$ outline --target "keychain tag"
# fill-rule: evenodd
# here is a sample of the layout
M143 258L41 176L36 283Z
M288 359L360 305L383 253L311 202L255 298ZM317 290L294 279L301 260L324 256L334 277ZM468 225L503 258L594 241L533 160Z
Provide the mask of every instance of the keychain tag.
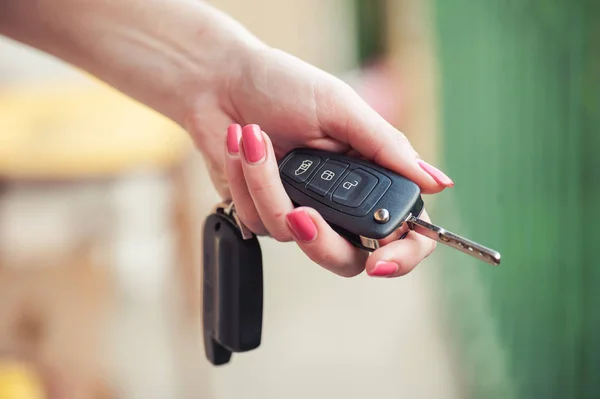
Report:
M246 352L257 348L261 342L263 303L263 284L262 253L257 237L241 223L235 212L234 203L223 203L216 206L212 213L205 219L203 242L203 327L205 355L213 365L223 365L230 361L232 353Z

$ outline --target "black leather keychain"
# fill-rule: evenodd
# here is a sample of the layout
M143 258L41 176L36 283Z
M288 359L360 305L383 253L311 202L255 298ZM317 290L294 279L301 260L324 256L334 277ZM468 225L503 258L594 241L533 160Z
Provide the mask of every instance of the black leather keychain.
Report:
M203 245L203 323L204 343L206 356L213 365L222 365L229 362L233 353L241 353L256 349L261 343L263 304L263 277L261 248L257 238L237 217L233 203L223 203L216 206L212 213L205 219Z

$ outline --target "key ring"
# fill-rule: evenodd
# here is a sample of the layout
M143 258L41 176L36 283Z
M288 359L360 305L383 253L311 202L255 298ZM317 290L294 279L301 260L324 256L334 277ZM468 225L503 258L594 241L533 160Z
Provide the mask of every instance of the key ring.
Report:
M236 211L234 202L231 200L227 200L218 204L213 208L212 213L221 213L230 217L231 217L240 231L241 235L244 240L247 240L255 237L254 233L249 229L243 223L239 218Z

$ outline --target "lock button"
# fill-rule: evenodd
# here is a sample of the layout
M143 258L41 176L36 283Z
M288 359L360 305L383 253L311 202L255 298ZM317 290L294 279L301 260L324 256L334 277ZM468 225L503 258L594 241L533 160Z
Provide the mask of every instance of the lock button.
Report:
M339 180L348 167L348 164L347 164L332 160L328 160L318 172L317 172L308 185L308 189L324 197Z
M332 198L333 202L349 207L354 208L359 207L378 184L379 180L376 176L362 169L355 169L344 178L342 182L333 193Z

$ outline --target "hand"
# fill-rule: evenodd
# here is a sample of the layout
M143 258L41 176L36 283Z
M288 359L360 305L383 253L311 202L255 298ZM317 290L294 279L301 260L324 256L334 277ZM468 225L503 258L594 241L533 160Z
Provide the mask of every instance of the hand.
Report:
M369 257L365 252L354 247L336 233L315 210L307 208L294 208L281 183L276 161L290 150L299 147L310 147L360 156L403 175L417 183L424 193L435 193L453 185L452 181L440 171L420 160L405 136L379 116L345 83L289 55L273 49L262 49L253 56L243 59L240 66L228 81L226 94L216 97L225 99L217 112L195 114L191 132L208 162L213 181L222 196L235 202L239 217L252 231L260 235L269 235L281 242L294 240L311 259L325 268L342 276L355 276L365 269L373 276L401 276L408 272L433 251L436 243L413 232L400 242L391 237L385 241L386 245L376 251ZM224 125L234 122L227 130L227 139L222 132Z
M0 1L0 32L76 65L173 120L187 129L204 156L216 188L223 197L233 199L242 221L257 234L269 234L279 241L295 240L308 256L323 267L344 276L354 276L366 267L370 275L400 276L408 272L433 250L434 242L411 233L403 240L388 239L389 243L369 256L353 247L335 233L313 209L294 209L281 184L277 170L276 159L295 147L311 147L361 156L405 176L418 184L424 193L435 193L453 185L451 180L440 171L420 160L407 139L376 113L348 86L337 79L289 55L267 47L238 23L204 2L181 0L80 1L76 0L36 0L33 8L29 2L15 0ZM224 129L232 123L239 124L229 128L226 140ZM239 125L257 124L240 129ZM57 3L62 11L56 15ZM263 134L258 124L270 135Z

